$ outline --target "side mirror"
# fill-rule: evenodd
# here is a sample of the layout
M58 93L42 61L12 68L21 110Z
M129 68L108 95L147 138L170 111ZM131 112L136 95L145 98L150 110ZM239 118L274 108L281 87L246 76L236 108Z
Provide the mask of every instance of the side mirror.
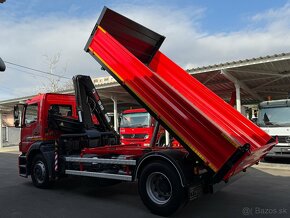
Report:
M14 125L16 128L20 128L22 127L21 122L22 124L22 113L24 110L25 104L18 104L14 106Z
M6 67L4 62L0 57L0 71L5 71Z

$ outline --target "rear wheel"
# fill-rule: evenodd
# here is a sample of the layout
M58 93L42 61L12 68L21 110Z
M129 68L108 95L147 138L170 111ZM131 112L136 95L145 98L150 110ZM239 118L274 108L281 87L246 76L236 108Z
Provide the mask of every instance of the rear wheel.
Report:
M32 162L31 171L31 178L34 185L39 188L49 188L51 184L51 183L49 180L49 173L46 161L42 155L41 154L37 154L34 158Z
M143 202L148 208L152 213L163 216L168 216L172 214L184 203L185 199L185 189L182 187L181 182L178 176L176 176L176 170L166 162L160 162L153 163L148 165L143 169L138 182L138 187L140 196Z

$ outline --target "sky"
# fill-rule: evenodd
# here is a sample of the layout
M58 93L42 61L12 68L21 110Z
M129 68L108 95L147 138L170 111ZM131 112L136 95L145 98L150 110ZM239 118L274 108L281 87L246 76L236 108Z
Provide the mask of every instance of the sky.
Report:
M160 50L185 69L250 58L290 52L290 0L239 0L235 1L225 0L142 0L120 1L87 0L83 1L75 0L6 0L6 2L0 5L0 56L6 63L6 72L0 72L0 101L8 99L32 95L50 90L52 85L57 82L59 87L66 87L74 75L81 74L88 75L92 77L109 76L106 72L100 70L100 65L89 55L83 49L103 7L106 6L167 37ZM62 77L49 76L43 72L50 72ZM31 68L41 72L26 69ZM20 65L28 68L16 66Z

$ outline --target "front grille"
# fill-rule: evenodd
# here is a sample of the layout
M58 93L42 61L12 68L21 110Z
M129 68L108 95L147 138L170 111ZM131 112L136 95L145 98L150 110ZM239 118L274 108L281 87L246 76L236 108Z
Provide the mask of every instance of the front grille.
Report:
M144 139L147 134L122 134L123 138L126 139Z
M278 139L279 143L290 143L290 136L278 136Z

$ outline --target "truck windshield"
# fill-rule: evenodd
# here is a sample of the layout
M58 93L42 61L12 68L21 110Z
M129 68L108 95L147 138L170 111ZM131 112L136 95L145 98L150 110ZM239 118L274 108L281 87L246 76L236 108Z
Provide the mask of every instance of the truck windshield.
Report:
M258 126L264 127L267 126L278 126L276 127L282 126L280 127L289 126L290 124L290 107L279 107L275 108L266 108L260 109L257 122Z
M148 113L132 113L130 114L123 114L122 118L121 119L120 127L122 128L145 127L149 127L150 123L150 114Z

